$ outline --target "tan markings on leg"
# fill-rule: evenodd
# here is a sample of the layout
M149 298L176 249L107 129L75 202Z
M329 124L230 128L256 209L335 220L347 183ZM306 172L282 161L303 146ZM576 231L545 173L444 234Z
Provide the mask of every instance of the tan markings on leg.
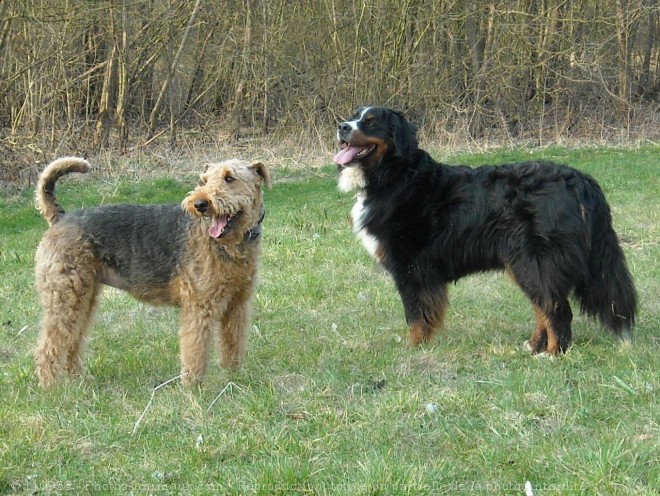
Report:
M547 327L548 345L545 353L552 355L556 355L559 351L559 343L557 334L551 326Z
M546 324L547 318L540 308L535 305L534 309L536 317L536 327L532 335L529 340L525 342L525 346L530 352L535 353L539 342L543 337L546 333L547 326Z
M552 354L558 353L558 338L556 333L550 325L550 320L546 314L536 305L534 306L536 317L536 327L529 340L525 341L524 346L532 353L546 352ZM509 265L504 265L505 273L520 287L513 271ZM545 350L538 350L539 343L544 339L547 339L547 346Z
M434 292L420 296L420 307L425 310L422 318L409 324L409 345L416 346L422 343L428 342L432 337L436 329L442 326L447 306L446 286L443 286Z
M545 352L550 355L556 355L559 351L559 343L558 336L554 328L551 324L550 318L539 307L537 317L540 323L539 325L543 325L545 329L547 336L547 346Z
M409 345L414 347L419 345L428 341L428 330L425 324L421 322L412 322L409 326L409 340L408 338Z

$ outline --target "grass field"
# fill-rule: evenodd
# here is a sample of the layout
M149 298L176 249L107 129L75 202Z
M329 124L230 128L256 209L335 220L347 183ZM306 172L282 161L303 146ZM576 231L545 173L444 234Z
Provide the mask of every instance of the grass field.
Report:
M525 494L524 483L530 480L535 495L560 494L658 495L660 483L660 148L636 149L552 149L455 156L445 160L473 165L537 158L557 159L592 174L604 188L640 295L639 319L633 343L623 346L592 322L579 315L574 321L574 345L566 355L554 360L533 358L520 347L533 330L534 314L526 299L503 274L469 276L451 288L451 303L445 328L429 346L413 350L405 346L406 328L401 305L391 281L371 260L352 234L348 218L353 199L336 191L335 169L273 169L274 189L265 195L267 205L260 284L254 303L253 327L245 367L232 375L212 365L203 386L186 391L177 382L154 391L154 387L179 374L176 309L146 307L114 289L105 291L85 360L92 378L68 380L45 392L37 387L32 356L37 337L40 313L33 285L33 255L46 224L32 206L31 192L0 200L0 494L199 494L322 495ZM196 181L191 174L184 184L172 179L122 182L121 174L102 177L92 175L62 180L57 194L66 209L112 202L178 202Z

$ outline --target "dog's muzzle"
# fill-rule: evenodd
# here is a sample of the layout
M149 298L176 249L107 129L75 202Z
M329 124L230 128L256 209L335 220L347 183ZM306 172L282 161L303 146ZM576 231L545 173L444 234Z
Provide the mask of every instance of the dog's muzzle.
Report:
M352 129L353 131L353 126L349 123L347 122L343 122L345 123L340 124L337 131L337 136L339 141L349 141L349 139Z

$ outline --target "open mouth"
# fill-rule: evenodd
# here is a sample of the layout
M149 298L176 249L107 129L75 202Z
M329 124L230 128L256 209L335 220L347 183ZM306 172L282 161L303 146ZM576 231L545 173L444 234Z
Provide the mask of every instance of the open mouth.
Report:
M242 214L242 212L238 212L238 213L232 216L228 215L214 216L211 220L211 225L208 230L208 234L212 237L217 239L221 238L230 232Z
M356 162L364 159L376 149L376 145L374 144L363 146L358 146L352 145L343 140L340 142L341 150L336 155L333 160L336 164L343 166L352 162Z

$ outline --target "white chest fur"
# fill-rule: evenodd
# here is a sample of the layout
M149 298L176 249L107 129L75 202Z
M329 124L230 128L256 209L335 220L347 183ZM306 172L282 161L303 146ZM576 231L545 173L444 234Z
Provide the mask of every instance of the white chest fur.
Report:
M339 189L344 192L349 192L357 190L356 197L356 201L351 211L353 230L359 240L360 240L367 251L376 261L381 262L383 254L380 244L376 237L368 233L364 225L364 221L368 213L368 207L365 206L365 194L363 189L366 185L366 181L362 170L358 167L348 167L343 169L340 175L338 185Z
M362 171L359 167L344 167L341 172L338 181L338 189L343 192L347 193L360 190L366 187L366 180Z
M351 213L353 224L353 230L359 240L360 240L367 251L376 261L381 262L382 256L379 240L368 232L364 225L364 221L368 213L368 208L364 204L364 194L360 191L356 196L356 201L351 211Z

